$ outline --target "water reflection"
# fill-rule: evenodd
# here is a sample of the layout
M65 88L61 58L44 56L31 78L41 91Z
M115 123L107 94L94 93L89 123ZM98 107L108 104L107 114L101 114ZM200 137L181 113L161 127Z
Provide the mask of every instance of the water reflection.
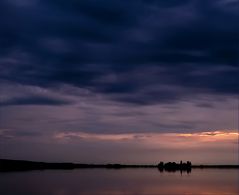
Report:
M36 171L13 173L0 173L0 194L9 195L44 195L48 194L53 195L118 195L168 195L238 195L238 179L237 170L222 170L214 169L200 170L195 169L191 173L183 172L159 172L155 169L127 169L117 170L95 169L84 169L80 170L72 170L68 171L56 170Z

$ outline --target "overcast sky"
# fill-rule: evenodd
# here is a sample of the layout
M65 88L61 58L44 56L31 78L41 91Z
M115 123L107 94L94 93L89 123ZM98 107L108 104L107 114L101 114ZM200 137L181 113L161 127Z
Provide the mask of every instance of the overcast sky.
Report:
M239 50L238 1L230 0L122 0L0 0L0 152L0 158L7 158L52 161L73 161L91 163L113 162L136 163L156 163L161 160L190 160L196 163L238 163L238 81L238 54Z

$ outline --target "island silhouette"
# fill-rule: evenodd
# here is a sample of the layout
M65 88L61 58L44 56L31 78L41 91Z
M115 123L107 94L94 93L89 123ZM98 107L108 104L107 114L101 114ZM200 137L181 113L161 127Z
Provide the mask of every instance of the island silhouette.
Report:
M113 169L134 168L158 168L159 171L166 171L170 172L179 171L184 171L191 172L192 167L193 168L198 168L202 169L207 168L230 169L238 169L239 165L193 165L189 160L185 163L181 161L179 162L181 163L171 162L166 162L168 163L160 162L160 163L156 165L134 164L91 164L69 163L58 163L40 162L21 160L0 159L0 172L17 171L37 170L54 169L60 169L64 170L75 169L87 169L100 168Z

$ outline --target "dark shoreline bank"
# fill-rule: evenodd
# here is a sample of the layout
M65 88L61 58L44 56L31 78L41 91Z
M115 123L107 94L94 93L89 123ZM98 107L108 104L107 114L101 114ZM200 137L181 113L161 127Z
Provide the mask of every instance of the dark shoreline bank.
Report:
M164 165L143 165L121 164L90 164L68 163L56 163L36 162L32 161L18 160L0 159L0 172L21 171L36 170L40 170L55 169L62 170L83 169L94 169L98 168L113 169L135 168L156 168L160 170L161 171L170 171L168 172L177 171L185 171L190 172L192 168L193 169L239 169L239 165L192 165L184 167L179 164L175 164L175 166L167 166L168 162Z

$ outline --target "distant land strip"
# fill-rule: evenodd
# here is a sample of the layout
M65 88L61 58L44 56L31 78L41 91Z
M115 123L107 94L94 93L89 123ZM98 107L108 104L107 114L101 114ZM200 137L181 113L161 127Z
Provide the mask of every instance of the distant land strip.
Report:
M20 160L0 159L0 172L19 171L38 170L57 169L61 170L82 169L105 168L108 169L113 169L134 168L158 168L160 172L161 171L170 171L168 172L177 171L184 171L191 172L191 169L213 169L211 168L220 169L239 169L239 165L192 165L189 161L186 163L182 163L182 161L179 163L171 162L165 163L161 162L157 165L132 164L91 164L69 163L56 163L38 162L22 160Z

